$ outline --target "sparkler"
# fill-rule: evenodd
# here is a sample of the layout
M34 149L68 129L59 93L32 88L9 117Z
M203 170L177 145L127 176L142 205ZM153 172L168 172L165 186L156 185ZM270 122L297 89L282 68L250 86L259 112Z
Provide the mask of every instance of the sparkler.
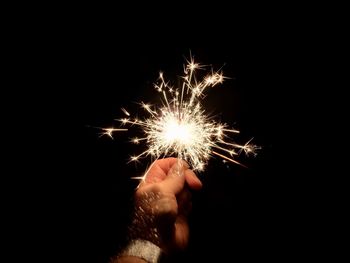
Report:
M229 127L225 124L217 122L206 113L202 106L201 102L207 89L222 83L225 78L222 71L212 72L199 80L196 73L200 70L204 70L205 66L194 61L192 56L184 67L184 74L181 87L175 88L168 83L164 78L162 72L160 72L158 81L154 85L155 89L159 92L161 101L160 106L150 104L142 102L140 104L142 109L147 112L148 117L140 118L132 118L130 113L126 109L121 108L126 117L118 120L122 125L137 126L142 129L143 137L134 137L131 141L136 144L142 143L146 143L147 149L143 152L137 155L130 157L130 161L137 161L141 158L151 156L155 159L174 155L180 159L186 160L194 170L203 171L211 156L215 155L233 163L244 166L233 158L243 152L248 155L251 154L255 155L256 151L259 147L250 143L252 139L242 145L235 143L229 135L238 134L238 130ZM103 134L112 137L113 132L128 129L123 129L105 128Z

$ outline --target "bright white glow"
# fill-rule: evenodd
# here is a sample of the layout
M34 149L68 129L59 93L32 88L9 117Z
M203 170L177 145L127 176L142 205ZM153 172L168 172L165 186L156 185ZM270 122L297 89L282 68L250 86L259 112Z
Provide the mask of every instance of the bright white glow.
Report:
M258 147L248 142L242 145L235 143L227 135L240 132L236 130L228 128L225 124L218 123L204 113L201 103L206 89L222 83L225 78L221 71L213 72L203 77L202 80L197 80L195 72L198 70L202 70L206 67L198 63L195 63L192 57L184 69L185 74L182 78L183 82L179 88L175 88L164 80L164 74L160 72L158 81L154 86L159 93L162 102L160 106L142 102L140 103L141 107L148 115L148 117L142 118L131 118L129 113L126 109L122 108L122 110L127 117L120 119L121 125L139 126L142 130L144 137L136 137L130 140L136 144L143 142L147 143L148 148L140 154L130 158L131 161L137 161L142 157L150 155L156 159L169 156L176 156L187 161L191 165L193 170L203 170L209 159L214 154L228 161L238 164L241 164L232 158L243 151L247 154L254 154ZM112 132L117 131L117 129L104 129L106 135L112 136Z
M193 137L194 129L193 124L181 123L178 120L174 119L170 119L164 124L163 131L161 131L162 136L163 134L163 139L165 143L172 144L178 144L183 146L190 145L193 143Z

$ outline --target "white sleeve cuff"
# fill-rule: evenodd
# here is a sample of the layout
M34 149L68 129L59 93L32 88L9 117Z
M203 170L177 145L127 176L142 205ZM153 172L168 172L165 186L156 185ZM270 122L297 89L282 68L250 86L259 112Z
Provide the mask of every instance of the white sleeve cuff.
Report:
M132 240L130 243L123 252L122 255L126 255L138 257L143 259L149 263L158 263L161 255L161 249L156 245L149 241L140 239L135 239L137 240Z

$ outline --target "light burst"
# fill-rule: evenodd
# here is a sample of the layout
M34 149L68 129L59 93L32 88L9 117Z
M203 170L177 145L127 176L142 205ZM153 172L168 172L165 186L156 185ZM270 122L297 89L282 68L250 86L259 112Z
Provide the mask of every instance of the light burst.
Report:
M140 106L148 115L143 118L132 118L130 113L126 109L122 108L126 117L118 120L122 125L137 126L141 128L143 136L131 138L131 142L137 144L142 143L146 143L147 149L143 152L130 158L130 161L139 161L140 158L150 156L155 159L170 156L175 156L188 162L194 170L203 171L206 165L211 156L216 155L228 161L244 166L233 158L242 152L255 155L256 151L259 147L250 143L252 139L243 145L235 143L232 139L232 134L239 134L238 130L229 127L225 124L217 122L210 116L206 114L201 102L207 89L222 83L225 78L222 71L211 72L199 80L196 75L197 71L205 69L205 66L195 62L192 57L184 67L184 75L182 78L182 84L179 88L175 88L166 81L162 72L159 73L159 79L154 85L155 89L160 93L161 103L157 105L141 102ZM113 132L124 129L105 128L103 133L111 137Z

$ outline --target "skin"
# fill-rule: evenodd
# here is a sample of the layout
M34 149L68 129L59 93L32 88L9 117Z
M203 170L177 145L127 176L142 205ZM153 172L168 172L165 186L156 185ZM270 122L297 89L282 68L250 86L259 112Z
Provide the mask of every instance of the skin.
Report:
M189 239L189 228L187 218L192 206L190 190L199 190L202 186L201 182L185 161L174 158L166 158L158 160L153 163L144 180L140 184L135 194L135 207L139 208L142 213L142 218L150 218L150 221L142 220L144 226L136 226L136 228L140 227L144 229L141 233L155 228L157 234L145 238L157 245L168 255L178 250L182 250L187 247ZM142 259L130 256L121 256L114 262L123 263L131 262L136 263L140 262L145 263Z

